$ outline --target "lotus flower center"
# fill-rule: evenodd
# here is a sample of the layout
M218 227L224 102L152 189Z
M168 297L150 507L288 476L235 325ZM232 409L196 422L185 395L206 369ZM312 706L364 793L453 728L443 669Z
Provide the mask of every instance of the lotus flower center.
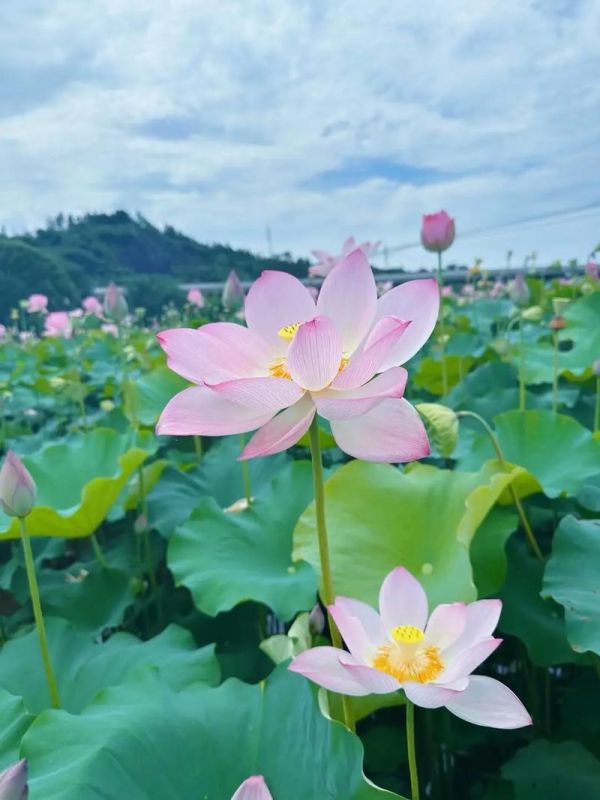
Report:
M401 682L410 681L421 683L428 683L435 680L444 669L444 664L439 655L439 647L423 645L424 631L417 627L409 625L402 625L392 629L390 633L390 641L378 648L372 663L373 667L394 677Z
M300 327L300 322L291 324L281 327L278 332L278 336L287 341L292 341Z
M286 366L286 361L285 357L281 357L274 360L269 367L270 376L292 380L291 376ZM302 323L297 322L281 327L278 332L279 337L290 343L293 341ZM342 355L339 368L339 373L344 370L349 360L345 355Z

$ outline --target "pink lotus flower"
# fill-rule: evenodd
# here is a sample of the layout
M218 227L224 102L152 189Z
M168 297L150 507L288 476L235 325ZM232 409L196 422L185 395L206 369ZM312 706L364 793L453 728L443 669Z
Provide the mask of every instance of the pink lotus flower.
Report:
M289 669L305 676L327 689L349 695L388 694L402 689L410 701L425 708L445 707L457 716L475 724L499 728L520 728L531 724L531 718L518 698L503 684L492 678L471 674L498 646L502 640L491 637L502 609L500 600L482 600L470 604L456 603L438 605L429 617L427 597L420 583L406 569L399 567L390 572L383 582L379 596L379 614L370 606L354 599L339 597L329 610L349 650L342 650L332 647L317 647L304 651L291 662Z
M449 297L453 296L453 290L452 286L447 285L443 287L442 288L441 293L443 297Z
M113 323L105 323L101 325L101 330L106 333L115 337L118 337L119 333L119 330L117 325Z
M45 312L47 309L48 301L48 297L43 294L31 294L28 299L27 304L27 312L32 313Z
M82 306L85 313L90 315L101 316L103 311L103 307L98 298L92 295L85 298L82 302Z
M199 308L203 308L205 303L203 295L199 288L191 288L187 294L187 302Z
M242 783L231 799L232 800L273 800L272 796L268 788L262 775L256 775L250 777Z
M0 340L1 340L7 337L7 329L5 325L1 323L0 324Z
M455 236L455 224L454 219L449 216L446 211L442 210L433 214L423 215L421 230L421 241L424 248L429 251L434 252L442 252L448 249L453 243Z
M18 762L10 766L0 773L0 800L26 800L28 795L27 778L27 763L24 758Z
M587 276L593 280L599 280L600 278L599 266L596 262L590 259L585 266L585 272Z
M44 336L57 337L70 338L72 334L71 320L68 311L55 311L57 312L52 312L47 315L44 322Z
M326 277L333 268L339 264L354 251L358 249L363 252L364 256L368 259L377 252L382 242L371 243L366 241L359 245L356 244L354 237L350 237L343 243L341 254L334 256L324 251L316 250L312 250L312 255L317 259L317 263L309 267L308 273L310 277Z
M433 330L438 315L439 295L436 280L416 280L398 286L378 300L374 278L369 263L361 250L356 250L326 277L316 303L301 282L285 272L266 271L251 287L245 303L247 327L231 323L208 324L198 329L172 329L157 334L171 369L197 385L180 392L165 406L157 426L158 434L218 436L257 430L240 456L245 459L280 452L295 444L308 429L316 413L329 420L338 446L350 455L372 461L397 462L418 459L430 453L427 436L416 410L402 398L408 373L400 366L419 350Z
M32 509L35 503L37 492L36 485L31 475L23 463L13 451L9 449L0 470L0 505L6 515L20 517L26 517Z

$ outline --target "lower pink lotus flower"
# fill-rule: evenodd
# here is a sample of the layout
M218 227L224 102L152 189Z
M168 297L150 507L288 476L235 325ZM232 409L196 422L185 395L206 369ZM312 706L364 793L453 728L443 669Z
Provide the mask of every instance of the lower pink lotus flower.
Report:
M36 294L34 293L29 296L27 303L27 313L34 313L45 312L47 308L48 302L48 297L43 294Z
M273 800L272 796L268 788L262 775L256 775L250 777L242 783L231 799L232 800Z
M204 296L199 288L191 288L187 294L187 301L192 305L194 305L199 308L203 308L205 303Z
M100 317L103 312L103 307L102 303L98 299L98 298L92 295L87 297L83 299L82 303L82 307L86 314L94 315Z
M45 319L44 324L44 336L70 338L72 334L72 327L69 312L65 311L56 311L48 314Z
M502 683L490 677L471 674L503 641L492 636L500 615L500 600L483 600L468 604L458 603L438 605L428 617L428 601L422 586L406 569L398 567L384 579L379 596L379 614L370 606L354 599L339 597L329 610L350 652L332 647L318 647L304 651L291 662L289 669L332 691L355 696L392 693L402 689L410 701L425 708L445 707L457 716L474 724L509 729L531 725L531 718L517 696Z
M359 245L356 244L354 237L350 237L343 243L341 255L333 255L324 251L316 250L312 251L312 255L317 259L317 263L309 267L308 273L310 277L326 277L332 269L340 263L354 251L358 249L363 252L364 256L368 259L376 253L382 243L378 242L373 243L366 241Z
M378 299L373 273L363 252L357 249L326 277L316 303L304 285L288 273L267 271L250 287L245 306L247 327L232 323L207 324L198 329L172 329L157 334L171 369L196 385L177 394L162 412L157 427L158 434L219 436L258 430L245 447L241 458L270 455L284 450L296 443L307 431L316 413L329 420L338 446L350 455L372 461L397 462L419 459L429 453L429 442L418 413L403 397L408 373L400 366L418 351L432 332L438 315L439 293L435 280L418 280L402 284Z

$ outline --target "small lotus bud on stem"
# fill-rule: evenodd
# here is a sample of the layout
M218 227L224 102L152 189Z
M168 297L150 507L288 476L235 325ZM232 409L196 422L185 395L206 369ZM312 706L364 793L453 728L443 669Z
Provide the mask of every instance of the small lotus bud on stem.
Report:
M32 477L22 462L13 451L8 451L0 472L0 504L5 513L10 516L24 518L30 513L35 503L37 491Z

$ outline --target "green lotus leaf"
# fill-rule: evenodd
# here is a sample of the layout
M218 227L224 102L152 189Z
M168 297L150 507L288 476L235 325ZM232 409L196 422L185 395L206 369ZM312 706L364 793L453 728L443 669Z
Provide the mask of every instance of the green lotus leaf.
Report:
M133 472L144 462L149 453L128 434L120 435L113 430L99 428L92 431L72 436L68 441L49 445L36 454L26 456L22 459L35 480L38 491L36 505L27 519L27 529L32 536L84 537L93 533L103 521ZM10 539L19 537L19 523L0 512L0 538Z
M567 516L561 522L554 536L551 557L548 562L544 573L542 594L546 597L551 597L564 607L568 641L576 652L592 651L600 656L600 597L598 571L600 560L600 520L579 520L572 516Z
M198 649L190 632L175 625L170 625L157 636L147 641L142 641L127 632L116 633L105 642L97 643L93 635L60 618L48 617L46 623L50 653L59 689L61 707L76 714L89 703L101 689L121 683L136 669L142 666L152 666L157 668L161 681L177 690L193 681L201 681L213 685L219 681L219 669L214 653L214 645ZM33 631L7 642L0 653L0 686L15 695L22 696L28 710L37 713L50 705L46 680L41 661L37 633Z
M502 767L502 776L513 783L515 800L597 800L600 783L600 761L586 748L577 741L552 742L540 739L519 750L514 757Z
M312 470L309 462L294 462L272 481L268 494L258 498L248 509L237 512L224 512L213 499L203 499L187 521L178 527L169 542L167 561L177 583L184 585L192 592L196 606L204 612L213 616L248 599L264 603L283 619L288 619L299 611L310 609L315 601L315 577L309 565L304 562L292 563L291 555L293 530L299 516L312 497Z
M33 715L28 712L22 699L0 688L0 770L19 760L19 752L22 738L34 719Z
M22 751L30 767L30 800L123 800L201 798L205 800L228 800L244 780L255 773L263 775L274 798L297 800L324 798L331 800L374 800L400 797L370 784L362 774L362 746L359 739L340 725L324 718L319 712L313 691L306 680L282 667L275 671L263 685L247 685L232 678L216 689L196 684L176 693L149 670L138 674L136 681L104 691L79 717L63 711L44 711L25 736Z
M134 380L128 381L126 393L125 412L129 419L147 426L155 425L164 408L173 396L191 384L165 366L161 365L156 367L150 372L142 375Z

